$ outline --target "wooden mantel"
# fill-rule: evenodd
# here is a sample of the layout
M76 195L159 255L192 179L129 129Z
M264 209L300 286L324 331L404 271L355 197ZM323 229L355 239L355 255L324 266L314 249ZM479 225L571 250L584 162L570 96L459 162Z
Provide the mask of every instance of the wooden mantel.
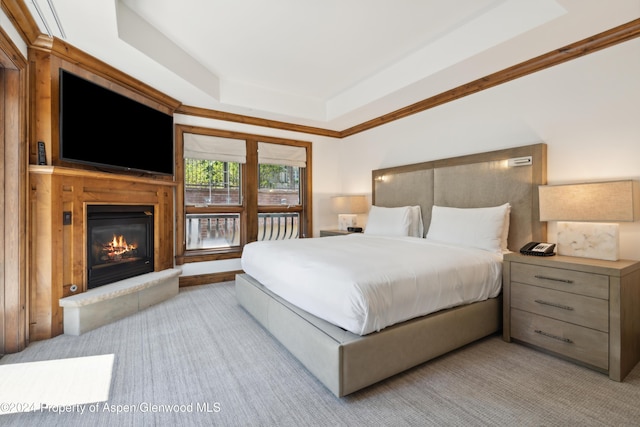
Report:
M44 165L31 165L29 169L30 179L30 210L31 214L30 235L30 278L29 329L31 341L50 338L63 333L63 318L62 309L59 305L59 299L75 294L71 290L73 284L77 287L76 294L87 290L86 220L87 204L106 204L154 205L154 267L156 272L173 267L174 248L173 225L176 182L167 179L111 173ZM70 224L65 225L63 217L70 218Z

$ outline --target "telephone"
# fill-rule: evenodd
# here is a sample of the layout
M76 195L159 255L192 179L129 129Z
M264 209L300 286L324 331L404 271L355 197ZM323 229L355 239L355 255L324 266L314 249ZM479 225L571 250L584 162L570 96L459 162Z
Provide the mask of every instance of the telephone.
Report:
M520 253L527 255L544 256L551 256L555 255L554 248L555 250L555 244L551 243L533 242L529 242L520 249Z

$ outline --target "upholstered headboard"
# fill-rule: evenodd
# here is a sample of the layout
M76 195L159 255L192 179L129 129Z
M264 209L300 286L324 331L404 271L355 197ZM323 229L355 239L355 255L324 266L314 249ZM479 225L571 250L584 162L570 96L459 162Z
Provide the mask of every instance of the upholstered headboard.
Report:
M539 222L538 185L546 184L546 145L542 143L526 146L376 170L372 171L372 201L373 205L391 207L413 205L421 205L425 231L430 227L432 205L463 208L496 206L509 202L511 206L508 246L510 250L516 251L528 241L546 241L546 223ZM510 158L521 161L509 162ZM525 165L510 165L510 163L523 164Z

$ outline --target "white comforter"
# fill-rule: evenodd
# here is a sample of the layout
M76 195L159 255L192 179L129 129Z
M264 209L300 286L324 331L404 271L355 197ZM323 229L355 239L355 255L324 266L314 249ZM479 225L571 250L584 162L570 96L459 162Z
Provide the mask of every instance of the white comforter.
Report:
M243 270L277 295L308 312L358 335L365 335L403 321L440 310L497 296L501 289L502 255L477 249L441 244L414 237L387 237L362 234L306 239L255 242L245 246L241 261Z

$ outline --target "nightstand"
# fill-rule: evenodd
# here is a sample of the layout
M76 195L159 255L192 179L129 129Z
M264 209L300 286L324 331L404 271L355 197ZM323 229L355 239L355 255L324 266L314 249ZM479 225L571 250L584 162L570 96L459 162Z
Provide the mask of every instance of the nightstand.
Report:
M355 233L349 231L343 230L334 229L330 230L320 230L320 237L334 236L345 235Z
M512 253L504 255L503 272L503 339L508 342L513 340L605 373L613 380L622 381L640 359L640 262L627 260L610 261L562 256L542 257Z

